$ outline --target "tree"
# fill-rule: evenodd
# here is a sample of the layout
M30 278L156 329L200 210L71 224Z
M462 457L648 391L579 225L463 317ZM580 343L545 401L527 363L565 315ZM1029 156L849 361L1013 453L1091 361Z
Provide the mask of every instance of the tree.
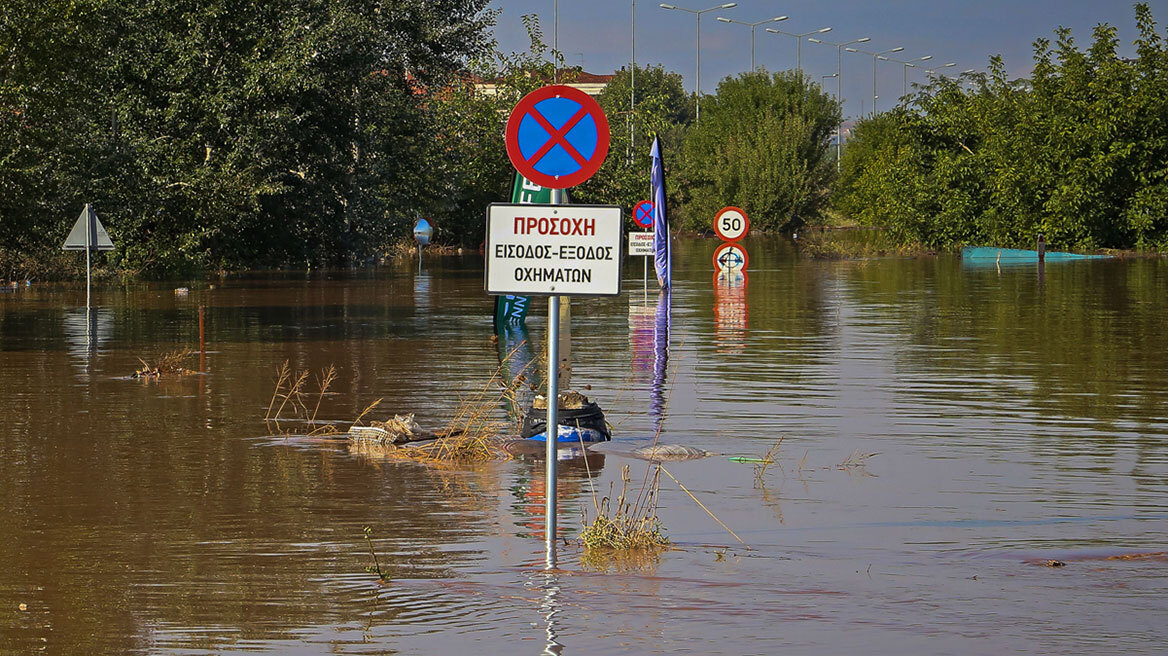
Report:
M724 205L740 205L752 218L752 224L762 229L795 229L817 214L826 201L828 186L836 172L828 153L828 141L839 119L839 105L818 86L799 72L769 73L763 71L743 73L736 78L729 77L720 82L716 95L702 99L702 119L686 132L680 181L682 203L680 210L682 227L707 231L715 212Z
M0 14L0 55L16 61L21 83L0 88L0 209L5 227L22 218L38 226L59 226L60 239L83 202L94 201L119 248L112 257L124 268L166 275L210 267L343 262L384 248L393 237L407 234L414 214L431 201L434 182L428 165L433 134L425 118L423 89L443 87L468 59L484 53L493 13L486 10L487 0L275 0L263 3L204 2L53 0L50 11L20 0L17 9ZM20 46L43 38L46 29L59 36L42 54ZM6 232L0 249L48 249L49 237L34 245L12 242Z
M656 67L636 67L635 76L636 93L634 102L632 91L633 77L628 68L619 70L597 98L608 118L610 130L610 146L607 159L596 175L573 191L574 198L587 203L614 204L629 210L639 201L650 198L650 147L654 136L660 136L667 150L678 147L692 116L691 105L683 89L681 75Z
M511 110L523 96L553 79L553 66L536 14L522 16L530 41L529 51L516 53L504 53L494 50L471 61L466 72L454 83L427 94L427 114L435 137L430 150L431 171L436 177L434 198L425 211L434 219L438 232L435 240L472 245L481 244L485 229L485 208L489 203L507 201L515 172L507 156L504 137L505 125Z
M973 78L978 88L968 92L952 81L939 81L919 92L914 106L861 122L843 160L844 174L836 191L836 205L862 222L887 226L901 239L941 247L973 243L1030 247L1039 232L1055 247L1088 249L1168 247L1168 140L1164 132L1168 125L1168 57L1146 4L1135 6L1139 35L1136 60L1119 58L1115 28L1104 24L1095 27L1093 43L1085 52L1078 49L1069 29L1059 28L1054 46L1046 38L1035 41L1035 67L1029 80L1007 80L1003 60L991 57L990 74Z

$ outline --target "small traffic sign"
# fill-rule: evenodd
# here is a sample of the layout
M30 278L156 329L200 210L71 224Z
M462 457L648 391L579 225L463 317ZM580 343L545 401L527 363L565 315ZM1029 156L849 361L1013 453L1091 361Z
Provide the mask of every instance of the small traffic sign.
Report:
M714 228L716 233L723 241L732 242L740 239L749 231L749 219L743 210L734 206L727 206L718 212L714 221Z
M98 251L113 250L114 246L107 232L90 204L86 204L63 245L63 250L83 250Z
M742 246L733 242L728 242L719 246L714 252L713 261L714 266L717 271L743 271L747 268L748 262L748 254Z
M588 94L569 86L552 85L535 90L522 98L511 113L506 127L505 140L508 156L513 165L524 177L541 186L558 189L572 187L590 178L603 164L608 151L610 137L607 119L599 104Z
M429 244L433 234L433 228L429 221L425 218L421 218L416 223L413 229L413 236L420 246L425 246Z
M631 256L643 256L650 257L655 254L654 241L654 233L650 232L628 232L628 254Z
M653 225L654 204L650 201L644 200L636 204L633 211L633 218L635 223L642 228L647 229L651 229Z

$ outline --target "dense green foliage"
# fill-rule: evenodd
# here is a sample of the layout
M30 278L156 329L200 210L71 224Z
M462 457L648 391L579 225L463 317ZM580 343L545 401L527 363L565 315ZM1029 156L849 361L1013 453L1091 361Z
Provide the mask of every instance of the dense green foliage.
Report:
M958 81L942 80L921 91L912 107L903 107L859 124L843 158L844 173L835 195L838 208L864 223L887 226L901 239L940 247L979 243L1032 247L1036 234L1043 233L1052 246L1072 248L1168 248L1168 53L1146 4L1135 7L1140 37L1135 42L1137 57L1129 61L1117 56L1116 28L1102 24L1095 29L1093 43L1085 52L1078 49L1068 29L1059 29L1055 44L1039 39L1035 44L1035 64L1031 80L1007 81L1001 59L991 59L990 75L973 78L977 88L965 90Z
M680 225L688 229L709 230L716 211L725 205L735 205L744 209L757 229L794 229L816 215L827 199L828 187L836 172L829 151L829 139L839 120L839 106L820 86L798 72L768 73L760 70L721 80L715 96L703 98L700 119L686 132L680 176L673 178L680 192Z
M430 97L427 105L428 117L440 146L429 166L439 182L427 211L437 229L436 238L439 242L476 246L484 240L486 207L489 203L508 201L515 172L507 156L504 139L505 127L510 111L524 95L554 80L555 68L552 62L560 59L559 53L549 52L536 15L522 16L528 34L531 48L526 52L506 54L494 51L470 61L466 70L458 81ZM578 71L560 70L565 79L571 79Z
M680 143L685 130L692 119L693 100L683 89L681 76L658 67L636 67L634 76L627 68L618 71L599 96L598 100L610 122L610 151L605 163L593 178L573 191L573 199L580 202L616 204L630 212L637 202L650 198L651 144L655 136L661 137L664 153L673 152ZM666 156L666 167L672 168L670 158Z
M492 16L485 0L267 0L263 2L130 0L10 0L0 11L0 243L8 253L48 253L57 248L84 202L93 202L119 248L110 255L123 268L164 274L201 268L284 263L311 264L343 261L369 253L408 231L412 220L431 203L439 178L428 166L439 148L425 110L426 90L445 85L469 57L485 52Z

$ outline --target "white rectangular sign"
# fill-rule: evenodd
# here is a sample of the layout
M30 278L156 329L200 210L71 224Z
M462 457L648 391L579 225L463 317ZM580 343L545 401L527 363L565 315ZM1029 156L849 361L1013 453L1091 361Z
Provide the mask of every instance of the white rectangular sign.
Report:
M486 289L489 294L593 296L620 294L622 215L620 207L596 205L537 205L493 204L488 207L486 249Z
M628 235L628 254L631 256L654 256L654 233L650 232L630 232Z

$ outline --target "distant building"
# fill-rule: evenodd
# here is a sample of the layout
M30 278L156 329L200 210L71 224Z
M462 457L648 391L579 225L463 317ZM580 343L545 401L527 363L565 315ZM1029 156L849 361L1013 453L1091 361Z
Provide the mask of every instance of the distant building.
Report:
M590 73L574 69L561 69L560 74L560 84L578 89L593 97L598 96L605 87L615 76L611 74L604 75ZM476 89L487 95L493 95L498 92L496 82L477 78L473 80ZM552 80L548 79L544 83L552 85Z

